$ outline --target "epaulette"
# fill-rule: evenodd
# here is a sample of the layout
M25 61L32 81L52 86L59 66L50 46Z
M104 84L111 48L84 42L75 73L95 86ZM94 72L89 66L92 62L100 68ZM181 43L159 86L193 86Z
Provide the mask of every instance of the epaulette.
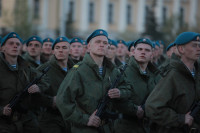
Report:
M72 67L74 68L78 68L80 66L78 65L77 64Z
M73 69L78 69L79 67L82 63L82 62L83 61L79 62L73 66Z

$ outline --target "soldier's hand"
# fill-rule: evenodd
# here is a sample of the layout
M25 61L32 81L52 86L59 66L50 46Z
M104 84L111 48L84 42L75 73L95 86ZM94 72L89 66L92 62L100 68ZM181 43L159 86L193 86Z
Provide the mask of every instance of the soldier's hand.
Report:
M191 126L193 122L193 117L189 114L192 112L187 112L189 113L185 114L185 124L188 124L186 125Z
M7 105L3 108L3 115L8 116L10 116L12 111L12 110L9 106L9 104Z
M120 98L120 90L117 88L112 88L114 89L110 89L108 92L108 96L111 98Z
M40 91L39 87L35 84L33 85L32 86L28 88L28 92L31 93L33 93L40 92Z
M144 111L141 106L138 106L138 108L136 114L139 119L143 118L144 114Z
M97 110L94 112L93 113L89 118L89 122L88 120L87 126L90 126L99 127L101 120L98 116L95 115L97 111Z

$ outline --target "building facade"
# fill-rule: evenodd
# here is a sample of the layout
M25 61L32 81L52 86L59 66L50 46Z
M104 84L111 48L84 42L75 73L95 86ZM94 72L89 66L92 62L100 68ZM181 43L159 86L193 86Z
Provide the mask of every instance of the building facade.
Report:
M148 9L153 9L155 13L156 20L158 25L162 26L169 18L173 16L178 18L177 21L181 21L182 24L187 23L191 27L195 27L200 19L199 13L200 9L196 7L200 6L200 0L26 0L29 11L28 12L29 16L28 20L32 22L34 29L36 33L43 37L49 36L54 37L66 35L67 31L68 22L70 22L70 27L73 28L77 36L81 36L85 37L87 35L92 31L98 28L104 29L111 33L118 34L126 32L135 33L139 34L145 31L145 25L146 21L145 17L148 12ZM6 29L12 30L13 23L9 23L15 21L13 15L14 10L16 3L21 0L0 0L0 33ZM177 23L176 27L179 27L181 23Z

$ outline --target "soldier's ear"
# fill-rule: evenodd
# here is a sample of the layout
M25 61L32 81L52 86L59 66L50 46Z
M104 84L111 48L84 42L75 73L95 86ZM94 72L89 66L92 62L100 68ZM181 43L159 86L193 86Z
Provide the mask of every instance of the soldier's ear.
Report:
M182 46L177 46L177 49L180 54L183 54L185 50L184 45L180 45Z

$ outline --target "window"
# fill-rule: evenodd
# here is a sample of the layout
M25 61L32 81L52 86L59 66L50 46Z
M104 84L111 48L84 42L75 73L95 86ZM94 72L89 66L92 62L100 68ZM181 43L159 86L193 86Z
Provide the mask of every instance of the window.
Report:
M69 4L69 16L68 16L70 21L73 22L74 20L74 1L70 1Z
M181 6L180 11L180 20L179 18L180 22L180 26L183 26L184 24L184 10Z
M91 2L89 4L89 22L92 23L94 22L94 4L95 3Z
M133 22L131 21L132 19L132 9L131 5L127 5L127 24L129 25Z
M2 0L0 0L0 18L2 15Z
M163 9L162 21L163 19L163 24L166 24L167 18L167 8L165 7L163 7L162 11Z
M34 18L39 18L40 6L40 1L38 0L34 0Z
M108 23L111 24L113 23L113 18L114 14L113 16L114 10L113 12L114 8L112 3L109 3L108 7L109 5L108 10Z

